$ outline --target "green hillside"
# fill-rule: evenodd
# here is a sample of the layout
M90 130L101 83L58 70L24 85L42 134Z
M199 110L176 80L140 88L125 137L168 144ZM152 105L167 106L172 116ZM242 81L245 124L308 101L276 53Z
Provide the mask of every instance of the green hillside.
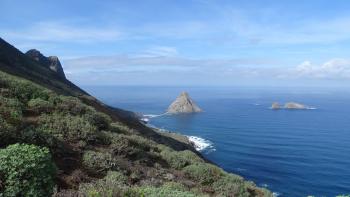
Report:
M102 196L238 196L273 196L268 190L256 187L254 183L245 181L242 177L224 171L215 165L207 161L183 138L161 133L140 123L134 113L106 106L64 78L58 77L55 73L31 59L17 49L0 39L0 196Z

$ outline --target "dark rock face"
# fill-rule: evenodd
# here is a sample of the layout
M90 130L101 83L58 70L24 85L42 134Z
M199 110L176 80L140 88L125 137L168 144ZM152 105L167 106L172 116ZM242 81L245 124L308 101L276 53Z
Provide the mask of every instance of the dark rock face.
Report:
M48 56L49 63L50 61L49 67L52 71L56 72L61 78L66 78L61 64L57 56L50 56L49 58Z
M61 78L66 79L62 66L58 58L59 57L54 56L46 57L39 51L35 49L31 49L25 53L27 56L38 62L42 65L48 68L56 73Z

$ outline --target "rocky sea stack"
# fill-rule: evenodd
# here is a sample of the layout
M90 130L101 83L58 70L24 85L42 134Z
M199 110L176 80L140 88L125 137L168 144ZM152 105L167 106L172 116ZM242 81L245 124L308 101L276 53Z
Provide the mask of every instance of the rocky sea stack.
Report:
M284 108L287 109L308 109L306 108L308 107L303 104L298 103L294 102L289 102L285 104Z
M280 109L308 109L308 107L306 105L294 102L289 102L284 104L286 105L282 106L279 103L275 102L274 102L271 107L271 109L277 110Z
M281 109L281 105L279 103L275 102L274 102L271 107L271 109Z
M66 79L62 66L57 56L52 56L46 57L39 51L35 49L31 49L25 53L27 56L38 62L42 65L57 73L58 76L63 79Z
M168 108L167 113L175 114L182 113L196 113L204 111L192 100L187 92L182 92L176 99Z

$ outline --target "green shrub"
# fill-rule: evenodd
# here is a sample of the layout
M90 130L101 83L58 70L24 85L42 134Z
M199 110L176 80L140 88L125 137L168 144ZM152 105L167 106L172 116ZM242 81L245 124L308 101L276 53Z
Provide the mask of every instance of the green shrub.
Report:
M120 196L124 196L122 195L127 187L126 185L127 183L127 177L125 176L121 173L117 171L109 171L105 177L104 178L92 183L85 183L80 185L79 187L79 191L80 195L90 197L105 197Z
M134 148L131 145L130 141L123 135L113 135L111 140L111 144L110 147L113 151L114 154L119 155L124 155L129 153L131 148Z
M78 98L69 96L59 96L59 98L56 98L57 105L56 106L57 111L64 113L69 113L72 115L83 115L90 111L94 110L93 108L82 103Z
M7 122L2 116L0 113L0 136L1 134L2 133L6 133L11 131L11 132L13 131L13 127L9 124Z
M144 141L140 141L140 139L135 137L134 135L130 136L129 136L121 134L119 135L113 135L112 138L111 147L114 151L116 153L122 153L127 152L128 148L137 149L141 151L149 151L150 149L150 147L148 143L147 142L149 141L142 142Z
M168 164L173 168L177 169L181 169L185 167L186 166L197 163L198 162L203 162L203 160L197 155L191 151L187 150L183 151L173 151L169 149L167 150L165 150L160 153L162 158L167 161Z
M31 99L28 103L28 107L35 111L35 112L39 113L43 112L46 113L52 111L52 110L54 107L54 106L51 102L44 100L40 98L34 98L36 99Z
M150 140L145 138L138 135L124 135L131 143L132 146L137 148L141 150L148 151L154 146L155 146L155 144L154 142Z
M145 186L138 188L135 189L139 195L139 196L156 197L165 197L163 196L172 197L194 197L199 196L195 194L182 188L179 189L178 187L173 187L173 185L164 185L160 187L146 186Z
M47 148L41 148L34 145L19 144L9 145L6 149L0 149L0 173L4 178L4 182L5 188L3 192L5 196L42 196L44 197L52 195L54 185L53 178L55 175L55 166L51 160L51 156Z
M41 98L45 100L49 98L50 91L44 88L29 81L17 79L18 78L12 78L7 81L8 87L11 93L12 97L16 98L22 102L23 103L27 103L30 99L37 98Z
M109 130L116 133L129 134L133 133L132 132L132 130L128 127L127 126L122 124L118 122L114 122L110 124Z
M0 95L0 114L2 115L3 119L7 120L8 123L11 124L15 125L20 123L22 118L22 114L23 104L17 99L1 97Z
M89 142L94 143L97 139L97 128L92 125L88 121L83 118L78 116L74 116L67 114L54 113L52 114L42 114L39 118L39 124L38 130L42 131L42 132L50 134L62 140L75 141L83 140Z
M111 122L111 118L107 115L103 113L99 112L98 112L93 108L85 104L79 99L75 97L65 96L61 96L57 97L52 97L53 101L52 102L56 103L56 110L62 113L67 114L67 113L73 115L78 116L82 116L93 125L97 127L100 130L106 130L108 129Z
M84 116L84 118L88 120L91 124L95 126L100 130L106 130L108 129L110 124L112 120L111 119L108 115L105 114L100 112L96 112L95 110L89 110Z
M184 168L183 170L188 177L199 182L204 185L209 185L220 179L223 174L223 171L219 168L218 167L211 164L205 163L195 163Z
M151 141L143 138L139 136L133 135L129 136L121 134L115 134L112 138L110 146L110 150L111 148L113 152L113 154L121 156L126 157L134 161L138 161L142 163L144 165L149 165L147 166L155 165L153 161L158 160L159 160L159 155L154 153L150 150L155 147L149 146L153 144L152 143Z
M167 182L165 183L164 183L162 187L171 189L181 191L188 191L188 190L183 184L176 182Z
M10 141L16 137L15 130L15 128L11 125L6 122L7 121L3 119L1 113L0 116L0 145L4 145L9 143Z
M219 179L213 183L213 187L216 192L221 195L226 196L231 196L229 195L238 196L244 196L244 193L246 193L246 188L245 190L243 178L237 175L231 174L225 174L225 176L223 176Z
M106 152L105 153L92 151L86 151L83 156L83 166L92 173L96 173L96 174L105 172L109 170L114 170L118 169L117 161L116 161L110 153Z
M96 137L95 143L97 144L106 145L110 145L112 140L112 136L110 132L106 131L99 131L101 132L97 132Z

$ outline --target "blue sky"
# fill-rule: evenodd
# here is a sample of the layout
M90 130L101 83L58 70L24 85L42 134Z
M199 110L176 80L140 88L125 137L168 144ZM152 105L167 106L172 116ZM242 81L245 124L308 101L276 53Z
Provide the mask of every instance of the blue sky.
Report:
M226 1L214 0L191 0L105 1L66 1L34 1L0 0L0 36L23 51L33 48L38 49L46 55L59 55L69 79L81 85L195 85L279 85L283 86L316 85L344 86L350 83L350 2L346 0L303 0L285 1L273 0Z

